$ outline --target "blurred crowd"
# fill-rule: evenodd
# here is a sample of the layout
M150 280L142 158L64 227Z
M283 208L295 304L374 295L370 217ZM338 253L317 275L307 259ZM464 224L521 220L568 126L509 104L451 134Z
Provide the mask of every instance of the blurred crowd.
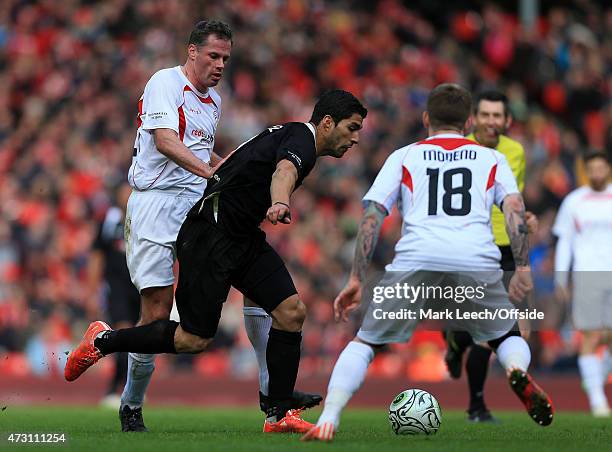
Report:
M292 200L293 225L265 227L271 243L285 258L308 310L301 374L329 374L333 361L354 332L355 324L334 324L331 303L348 276L361 210L360 200L388 155L397 148L424 137L420 116L429 90L441 82L457 82L475 91L497 87L508 94L514 122L509 134L524 145L527 158L526 205L540 217L540 229L531 244L538 288L551 291L551 225L562 197L583 181L580 155L590 149L612 150L612 8L599 1L577 0L556 7L545 1L533 24L522 23L517 10L505 10L493 3L406 1L239 0L228 2L202 2L183 0L61 0L5 0L0 3L0 352L14 356L19 364L4 371L44 373L58 369L65 349L80 337L90 319L104 317L105 299L86 282L88 256L100 221L112 201L113 189L126 180L136 128L137 103L147 79L158 69L184 63L187 34L197 20L214 17L230 23L234 31L234 49L220 88L224 107L216 142L217 153L224 154L268 125L293 120L307 121L318 93L337 86L355 93L370 110L359 143L343 160L323 159ZM184 365L202 372L254 376L257 367L242 326L241 295L233 291L225 307L216 349L195 359L162 359L170 369ZM409 345L396 346L399 353L382 357L372 371L415 378L443 378L442 341L437 333L423 332ZM533 363L543 369L562 368L574 354L575 343L571 334L532 334L537 350ZM379 268L390 261L399 232L399 217L396 211L385 222L373 264Z

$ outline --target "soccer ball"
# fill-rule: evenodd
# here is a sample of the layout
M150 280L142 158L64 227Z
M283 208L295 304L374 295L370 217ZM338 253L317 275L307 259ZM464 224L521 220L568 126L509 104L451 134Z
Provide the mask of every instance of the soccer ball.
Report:
M441 423L441 412L440 407L435 397L426 391L419 389L408 389L398 394L391 403L389 409L389 420L393 431L399 435L409 435L422 434L431 435L437 433Z

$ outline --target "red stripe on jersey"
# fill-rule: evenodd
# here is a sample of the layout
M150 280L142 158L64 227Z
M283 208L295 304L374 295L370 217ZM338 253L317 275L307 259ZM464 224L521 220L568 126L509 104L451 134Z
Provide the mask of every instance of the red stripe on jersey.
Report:
M495 181L497 166L497 164L495 164L490 171L487 183L486 190L488 190L492 187L493 187Z
M402 168L402 183L407 186L410 191L413 192L413 184L411 175L407 168L406 169L403 165Z
M186 120L182 104L178 109L179 121L179 137L181 141L183 141L186 125Z
M142 118L141 120L143 104L143 99L141 98L138 103L138 109L137 124L137 128L140 128L142 124Z
M422 145L432 145L439 146L448 151L454 150L462 146L467 145L473 145L478 143L464 138L434 138L432 139L424 140L417 143L417 144Z
M188 91L192 92L202 103L213 104L214 106L214 102L211 96L209 95L206 97L202 97L200 96L192 90L190 86L186 85L185 84L184 91Z

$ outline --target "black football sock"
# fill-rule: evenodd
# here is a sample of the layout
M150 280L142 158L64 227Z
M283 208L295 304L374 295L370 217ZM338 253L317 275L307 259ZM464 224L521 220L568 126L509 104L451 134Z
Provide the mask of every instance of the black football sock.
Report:
M106 331L99 337L94 340L94 346L104 355L116 352L127 352L153 354L162 353L176 353L174 342L174 335L179 323L171 320L157 320L147 325L112 331Z
M445 331L445 338L447 342L449 349L454 351L460 354L463 354L467 348L473 344L473 341L470 334L465 331Z
M300 350L302 337L301 332L291 332L279 330L272 327L270 329L266 352L266 360L269 377L269 387L268 392L269 408L266 413L268 418L274 421L280 420L291 406L291 401L298 372L300 356Z
M119 352L114 355L115 361L115 367L113 377L110 382L107 394L114 394L120 386L124 386L126 381L128 366L128 352Z
M482 347L478 345L474 345L469 351L466 363L467 376L470 394L470 399L469 412L481 411L486 409L484 398L484 386L489 366L489 359L493 350Z

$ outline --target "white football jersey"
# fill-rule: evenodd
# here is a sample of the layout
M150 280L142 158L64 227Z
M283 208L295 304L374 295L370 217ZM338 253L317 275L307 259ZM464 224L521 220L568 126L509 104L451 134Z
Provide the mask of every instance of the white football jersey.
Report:
M221 113L221 98L212 87L206 94L199 92L189 81L179 66L157 71L147 83L138 105L138 128L134 146L134 155L127 179L134 189L142 191L153 189L163 190L167 189L182 190L201 197L206 186L206 180L182 168L159 152L155 145L153 133L154 129L167 128L176 131L181 141L202 161L209 162L214 143L214 137Z
M568 254L558 247L555 271L562 272L569 270L571 264L574 271L612 271L612 184L608 184L607 189L598 193L587 186L581 187L571 192L562 203L553 228L554 234L569 245Z
M482 146L457 134L439 134L395 151L390 155L363 200L376 202L383 205L389 213L396 202L403 218L402 235L395 248L396 254L392 263L386 269L391 271L424 270L454 271L463 270L486 270L499 269L500 252L495 244L491 228L491 208L494 202L499 207L508 194L519 193L518 187L505 157L497 151Z

